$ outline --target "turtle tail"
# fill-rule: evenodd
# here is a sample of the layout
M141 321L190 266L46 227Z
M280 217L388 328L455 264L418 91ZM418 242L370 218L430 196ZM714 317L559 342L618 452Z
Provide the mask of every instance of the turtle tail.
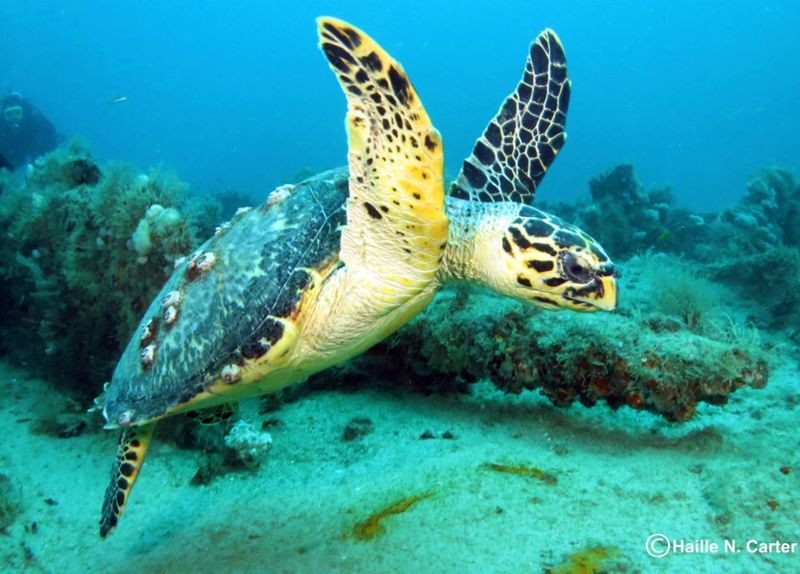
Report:
M103 539L115 528L125 508L131 489L138 476L154 431L156 422L124 429L120 436L116 458L112 466L111 480L105 492L100 523L100 535Z

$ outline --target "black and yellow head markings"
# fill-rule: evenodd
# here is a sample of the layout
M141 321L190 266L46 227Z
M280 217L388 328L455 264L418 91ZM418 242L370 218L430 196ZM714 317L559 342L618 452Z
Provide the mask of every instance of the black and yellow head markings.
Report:
M591 311L599 309L613 309L616 304L615 267L598 243L586 233L556 217L528 206L520 208L519 216L512 221L501 240L502 249L508 259L507 264L516 272L517 296L545 308L569 308L580 311Z
M490 121L481 137L477 140L472 153L464 162L461 172L450 193L453 197L485 202L508 201L531 204L537 187L566 140L565 125L571 89L567 74L565 53L559 39L552 30L545 30L532 45L523 75L515 90L507 97L494 119Z
M100 526L100 537L106 537L116 526L120 517L124 511L131 490L138 476L152 437L155 423L135 427L131 427L122 431L119 441L117 455L111 471L111 480L106 490L102 507Z

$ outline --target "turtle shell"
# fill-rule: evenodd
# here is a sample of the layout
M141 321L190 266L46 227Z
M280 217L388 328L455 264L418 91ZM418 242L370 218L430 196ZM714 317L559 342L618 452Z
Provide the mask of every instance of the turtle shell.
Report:
M206 390L215 381L236 375L237 366L258 359L283 337L286 321L302 321L300 303L312 280L311 269L325 275L338 264L341 229L346 219L345 205L348 193L347 169L338 169L322 173L294 186L285 186L274 191L263 205L239 214L178 267L147 310L116 368L111 383L101 400L104 415L110 426L138 424L160 417Z

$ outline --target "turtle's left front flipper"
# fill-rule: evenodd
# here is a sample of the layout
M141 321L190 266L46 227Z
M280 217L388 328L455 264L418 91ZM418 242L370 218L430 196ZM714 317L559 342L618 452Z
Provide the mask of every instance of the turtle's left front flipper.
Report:
M153 434L156 422L128 428L122 431L119 441L117 456L112 467L111 480L105 492L100 523L100 535L103 539L115 528L124 509L132 487L138 476Z
M353 26L333 18L320 18L318 22L320 44L347 98L348 106L346 125L348 134L350 179L346 227L342 235L341 259L352 270L362 270L363 282L373 283L372 297L380 300L385 308L396 307L426 289L434 279L448 238L448 225L444 201L442 141L402 66L367 35Z

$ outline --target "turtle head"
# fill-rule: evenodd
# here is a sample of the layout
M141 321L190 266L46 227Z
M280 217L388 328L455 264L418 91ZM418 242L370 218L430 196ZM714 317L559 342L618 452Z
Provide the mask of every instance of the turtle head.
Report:
M614 310L617 303L616 269L599 243L577 227L567 223L556 217L528 206L523 206L517 216L504 226L498 239L499 247L498 263L495 273L499 274L496 290L543 308L566 308L578 311Z
M616 269L600 244L579 228L551 215L532 207L511 202L495 203L464 202L451 198L448 205L450 218L450 236L442 265L442 280L455 279L474 281L502 294L548 309L564 308L580 311L613 310L617 303Z

